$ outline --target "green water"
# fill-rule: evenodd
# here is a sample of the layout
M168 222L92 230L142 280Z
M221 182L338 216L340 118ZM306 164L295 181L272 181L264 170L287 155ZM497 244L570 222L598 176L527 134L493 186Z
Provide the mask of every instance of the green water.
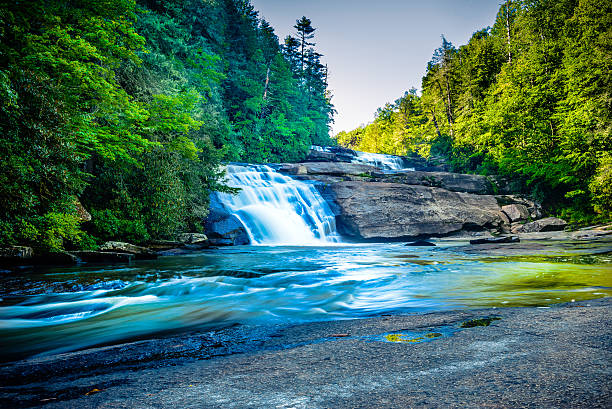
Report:
M464 242L442 242L436 247L406 247L399 243L381 244L341 245L326 247L281 247L243 246L205 251L187 256L169 257L126 265L104 266L86 265L77 267L19 271L0 274L0 351L4 360L40 353L58 352L159 334L212 328L235 323L288 323L365 317L391 313L412 313L477 307L546 306L561 302L580 301L612 295L612 254L580 255L578 251L552 256L505 256L468 252Z

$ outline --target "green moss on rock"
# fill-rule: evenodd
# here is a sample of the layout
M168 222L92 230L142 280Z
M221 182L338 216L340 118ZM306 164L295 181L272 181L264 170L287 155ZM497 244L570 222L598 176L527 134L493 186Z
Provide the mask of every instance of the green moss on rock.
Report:
M470 328L482 326L482 327L489 326L493 321L497 320L501 320L501 318L499 317L485 317L487 318L483 318L466 321L460 324L461 329L462 328Z

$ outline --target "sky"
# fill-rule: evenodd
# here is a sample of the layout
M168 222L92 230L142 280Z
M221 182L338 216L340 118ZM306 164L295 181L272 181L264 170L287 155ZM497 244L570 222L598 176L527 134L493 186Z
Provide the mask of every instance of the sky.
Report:
M286 35L295 33L295 20L304 16L312 20L312 25L316 28L315 39L317 51L324 54L323 63L327 63L330 75L329 83L337 113L333 127L333 135L343 130L350 130L372 121L377 108L402 96L404 92L413 87L419 89L428 62L431 58L434 50L440 46L442 34L456 46L465 45L475 31L492 25L502 0L268 0L251 0L252 4L275 29L276 33L282 41Z

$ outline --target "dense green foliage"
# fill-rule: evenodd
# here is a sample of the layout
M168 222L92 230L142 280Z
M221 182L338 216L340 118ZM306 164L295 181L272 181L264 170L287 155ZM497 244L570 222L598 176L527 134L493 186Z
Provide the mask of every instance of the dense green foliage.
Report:
M612 2L604 0L510 0L502 4L493 26L476 32L466 45L456 48L443 37L441 47L435 51L422 82L422 96L412 90L393 103L379 109L375 121L365 127L337 135L339 144L365 151L406 155L416 153L427 156L431 153L446 154L457 171L507 175L513 179L517 188L544 202L551 212L587 222L596 216L602 219L612 219L612 81Z
M0 245L26 244L45 250L94 246L98 240L123 239L139 242L170 237L181 231L198 231L207 212L209 191L222 189L220 162L230 160L261 162L302 159L311 144L328 144L328 126L334 114L326 84L326 70L309 42L315 29L305 17L296 24L296 36L306 33L299 49L292 47L293 37L286 39L287 46L281 46L271 26L259 17L248 0L32 0L0 3L0 155L3 164L0 174ZM79 214L79 200L94 217L85 224Z

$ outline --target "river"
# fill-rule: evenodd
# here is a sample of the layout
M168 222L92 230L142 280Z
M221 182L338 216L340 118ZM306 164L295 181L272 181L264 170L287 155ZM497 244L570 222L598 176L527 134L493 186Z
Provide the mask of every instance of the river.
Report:
M187 256L166 257L153 261L140 261L131 265L89 266L29 271L0 278L0 348L3 360L40 353L60 352L165 333L198 329L208 329L236 323L294 323L318 320L358 318L390 313L413 313L475 307L544 306L560 302L612 296L612 255L602 256L506 257L465 254L464 241L439 242L437 247L405 247L401 243L342 245L321 247L261 246L241 246L203 251Z
M472 252L466 240L437 240L435 247L413 247L398 243L346 243L335 232L333 216L312 185L283 176L268 167L235 166L231 171L234 185L243 189L238 196L221 196L222 201L246 224L253 245L204 250L187 255L162 257L156 260L113 265L85 264L73 267L31 268L0 274L0 360L13 360L33 355L54 353L166 334L215 328L235 324L289 324L320 320L350 319L386 314L413 313L477 307L546 306L560 302L612 296L612 254L585 255L578 251L559 250L552 256L505 256Z

